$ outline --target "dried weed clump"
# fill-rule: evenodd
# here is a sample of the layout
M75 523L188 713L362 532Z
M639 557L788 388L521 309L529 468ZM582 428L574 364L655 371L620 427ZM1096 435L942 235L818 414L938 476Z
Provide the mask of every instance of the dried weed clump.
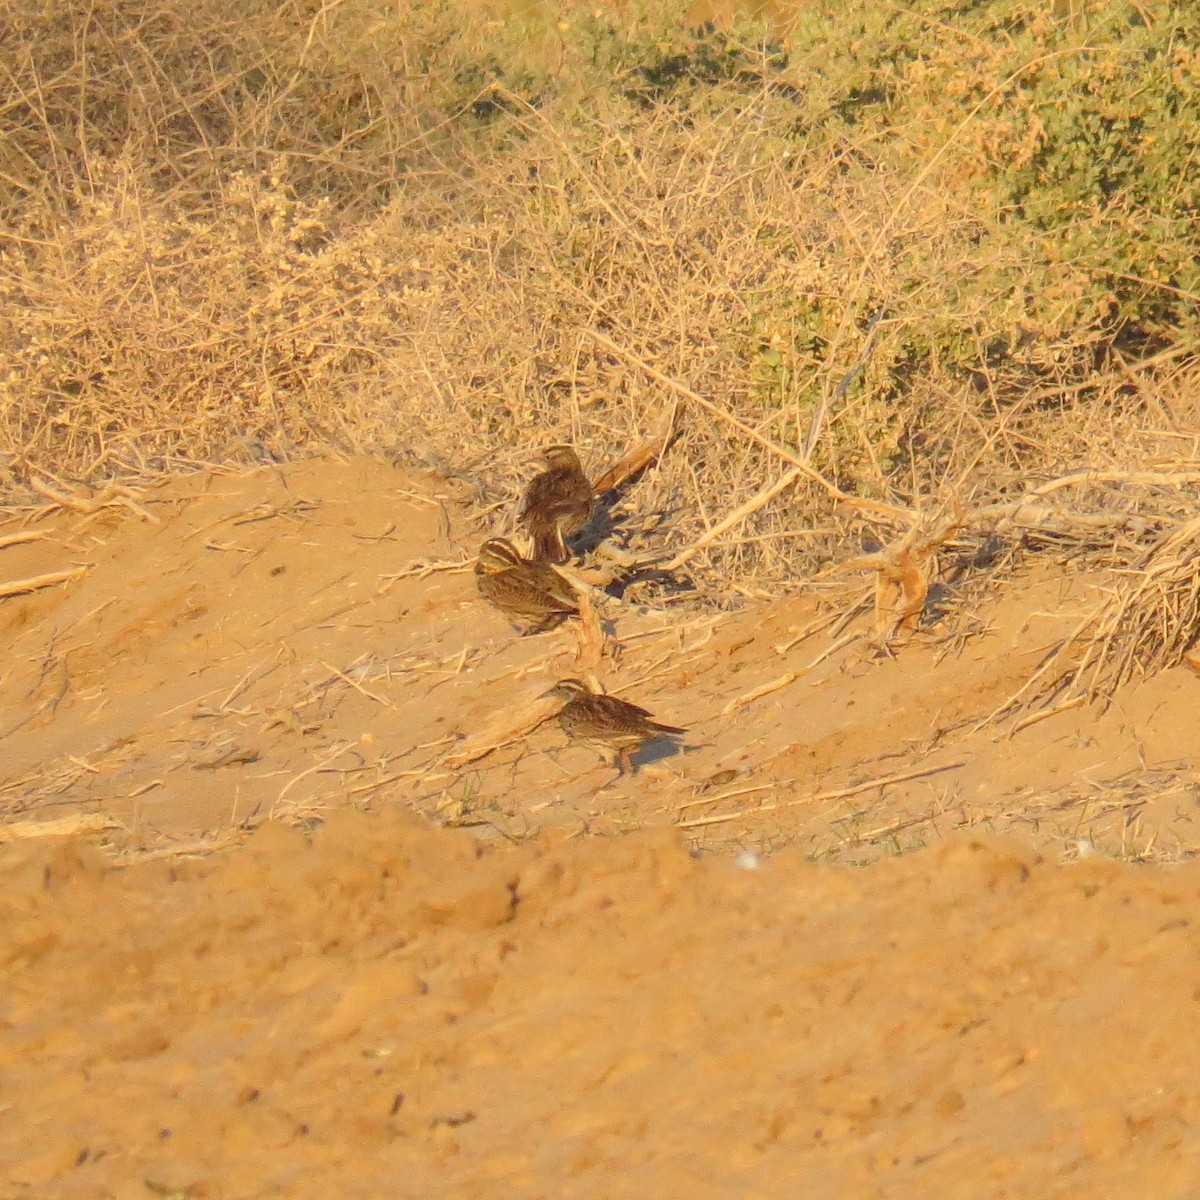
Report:
M1134 676L1151 674L1194 658L1200 633L1200 518L1193 518L1164 538L1135 564L1135 571L1122 581L1105 607L1093 633L1092 644L1073 677L1073 685L1093 698L1107 696Z
M1185 663L1200 672L1200 518L1191 517L1175 527L1127 567L1117 572L1115 582L1096 609L1087 615L1070 637L1058 646L1010 703L1041 710L1025 722L1090 701L1107 702L1124 683Z
M392 263L392 246L378 244L378 225L361 226L350 237L331 237L328 203L298 201L275 179L233 174L224 188L222 213L193 216L154 196L129 164L113 164L106 180L78 199L72 221L35 253L9 257L0 280L0 296L12 315L2 388L5 449L44 469L63 469L81 476L228 456L255 442L282 454L315 440L336 443L345 417L347 388L365 388L400 333L392 295L403 296L407 266Z
M890 544L930 513L957 503L977 532L1003 524L1026 537L1094 544L1112 513L1040 501L1036 490L1078 470L1134 471L1157 457L1193 455L1195 338L1168 330L1164 313L1087 300L1105 280L1040 221L1025 224L1008 191L963 166L977 150L1002 29L962 95L927 95L934 116L915 140L835 101L833 77L805 92L778 39L687 33L681 25L583 15L521 32L534 16L484 20L426 4L389 14L353 0L335 7L244 3L237 19L208 3L22 5L0 45L7 94L0 139L9 233L0 243L0 446L14 490L36 470L94 480L240 454L285 456L329 447L398 455L476 477L484 493L511 490L537 444L569 438L594 472L669 423L676 439L622 502L651 522L666 553L684 549L696 579L761 592L857 552L860 537ZM1177 517L1147 488L1117 498L1121 529L1166 530ZM797 63L813 52L811 32L795 39ZM519 55L521 40L557 54Z

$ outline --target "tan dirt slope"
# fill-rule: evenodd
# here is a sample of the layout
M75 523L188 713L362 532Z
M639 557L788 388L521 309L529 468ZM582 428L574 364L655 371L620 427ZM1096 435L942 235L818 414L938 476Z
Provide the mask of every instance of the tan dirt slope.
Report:
M0 684L4 992L0 996L0 1196L843 1196L1191 1196L1200 1192L1198 1093L1185 1049L1196 1040L1197 798L1195 719L1200 679L1183 669L1125 689L1106 712L1075 710L1026 727L987 720L1095 599L1103 582L1047 565L931 627L889 659L832 626L838 610L811 593L734 612L600 602L608 638L600 679L690 732L682 753L644 752L637 774L613 784L591 751L567 747L537 696L553 679L590 667L571 629L519 640L477 597L464 562L504 515L472 513L456 484L366 460L328 460L172 479L88 513L88 503L13 516L0 530L0 582L86 565L76 580L0 601L7 652ZM71 840L36 836L44 821L93 830Z

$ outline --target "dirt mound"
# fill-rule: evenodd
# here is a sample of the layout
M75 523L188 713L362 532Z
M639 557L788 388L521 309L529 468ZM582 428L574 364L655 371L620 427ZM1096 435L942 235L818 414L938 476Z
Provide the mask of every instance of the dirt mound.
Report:
M1107 712L1076 708L1028 725L990 720L1106 583L1051 564L925 630L891 659L870 649L868 608L807 594L735 611L642 607L598 597L606 634L601 681L690 731L683 748L612 784L591 751L567 747L535 697L589 653L570 627L521 640L475 595L470 555L503 517L470 510L449 481L362 459L175 478L140 493L18 516L0 531L8 580L71 570L72 581L5 600L0 620L9 651L0 685L0 844L0 963L0 1177L11 1196L646 1196L814 1195L1195 1196L1198 1097L1185 1054L1198 1022L1192 954L1200 897L1196 853L1196 676L1180 669L1123 689ZM90 842L43 836L61 828L93 829Z
M817 1195L1194 1196L1200 1100L1184 1047L1200 1036L1194 969L1200 881L1195 868L1141 870L1098 861L1063 868L1006 841L962 839L861 872L812 864L790 851L751 871L720 857L696 861L666 832L488 850L465 831L435 831L407 819L338 815L313 840L271 824L222 859L111 869L85 848L9 848L3 853L6 998L0 1054L8 1112L0 1147L11 1194L51 1196L646 1196Z

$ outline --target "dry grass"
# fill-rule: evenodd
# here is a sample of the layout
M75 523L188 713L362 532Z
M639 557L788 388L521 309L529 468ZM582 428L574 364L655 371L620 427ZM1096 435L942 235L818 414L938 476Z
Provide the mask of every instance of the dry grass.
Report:
M278 458L335 449L404 457L473 480L483 501L515 493L535 445L569 438L594 473L665 426L677 434L665 453L616 504L713 597L769 593L857 553L862 539L891 545L929 514L961 505L972 535L1098 548L1126 562L1169 525L1177 489L1104 483L1094 472L1145 472L1157 459L1196 460L1196 345L1185 339L1141 363L1126 363L1099 334L1026 303L1047 262L1008 214L974 204L942 169L978 133L979 109L964 109L915 168L862 133L815 120L798 129L796 95L767 86L714 84L690 106L653 105L611 87L578 103L566 83L537 101L465 69L487 28L454 50L446 14L418 5L402 23L369 25L362 4L225 13L220 5L111 1L46 13L20 4L4 44L3 177L11 231L0 240L0 302L12 318L0 335L0 452L14 501L41 475L100 483L200 462ZM1075 267L1057 268L1068 291Z
M1042 699L1049 693L1055 697L1054 712L1078 705L1083 700L1108 700L1125 682L1185 663L1200 640L1200 519L1192 518L1171 531L1130 567L1119 571L1116 583L1096 612L1089 616L1032 681L1043 686L1029 689L1033 699Z

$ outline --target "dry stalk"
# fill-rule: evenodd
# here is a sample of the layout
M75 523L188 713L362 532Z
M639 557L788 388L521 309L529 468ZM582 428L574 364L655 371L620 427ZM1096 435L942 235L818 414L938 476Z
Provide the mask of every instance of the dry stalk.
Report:
M729 701L721 710L721 716L726 717L752 702L782 689L795 682L801 675L797 672L789 672L779 677L759 686Z
M679 822L678 828L692 828L729 822L784 808L849 798L867 791L924 778L963 767L966 762L958 761L873 779L852 786L785 801L763 805L733 813L721 814Z
M17 580L0 583L0 598L24 594L49 587L76 579L87 573L90 568L86 565Z
M253 828L260 824L259 820L249 821L236 833L205 838L152 849L136 849L123 852L113 858L114 867L122 868L143 863L178 857L202 857L244 842Z
M790 487L805 474L799 467L795 467L777 480L740 505L717 524L708 529L700 538L681 550L663 566L663 570L672 571L684 565L696 552L716 541L728 530L736 526Z
M382 706L397 711L397 706L387 699L366 688L346 673L326 662L322 661L321 665L327 670L331 672L331 677L341 681L367 698ZM319 686L324 686L330 681L326 681Z
M912 511L904 507L850 495L832 484L798 455L767 438L732 414L661 371L596 329L587 329L589 336L677 393L737 430L746 437L797 469L800 474L816 484L832 498L856 511L900 519L912 519Z
M1087 635L1083 659L1069 676L1067 692L1107 701L1117 689L1136 675L1148 675L1181 664L1200 638L1200 518L1194 518L1155 545L1130 572L1124 573Z
M1200 635L1200 518L1193 518L1164 537L1131 567L1121 570L1117 582L1103 602L1080 621L1074 630L1047 656L1023 686L982 723L986 724L1020 704L1024 709L1045 701L1047 696L1058 696L1058 703L1044 715L1052 715L1087 701L1110 702L1115 691L1135 676L1145 676L1192 661ZM1017 728L1023 728L1042 715L1023 717Z
M1009 732L1010 736L1014 736L1025 729L1042 721L1064 712L1073 710L1081 706L1086 702L1084 697L1076 696L1052 707L1031 714L1016 722Z
M39 540L44 540L48 537L47 533L26 530L0 536L0 550L14 545L27 543Z
M444 758L444 764L451 769L457 769L523 737L552 716L556 710L553 699L541 699L515 708L502 709L500 714L462 742L459 748Z
M159 524L159 519L136 502L137 493L130 488L122 485L108 485L98 495L91 487L81 486L72 491L59 488L36 476L30 476L30 488L52 501L55 507L92 515L105 508L123 506L152 523Z
M963 525L970 527L995 524L1000 529L1007 527L1081 539L1093 539L1099 534L1113 535L1123 530L1142 538L1155 524L1170 523L1172 514L1190 506L1187 493L1179 494L1180 489L1200 482L1200 473L1190 462L1165 463L1157 470L1115 469L1086 469L1070 472L1028 489L1016 499L977 506L964 516ZM1084 510L1063 508L1045 503L1046 498L1069 488L1094 489L1102 486L1123 488L1118 493L1124 508L1097 507ZM1177 494L1174 502L1163 500L1152 504L1143 498L1136 509L1130 488L1172 490Z
M881 644L887 646L900 637L907 638L914 630L923 612L932 570L931 563L937 551L963 524L961 511L956 504L954 515L944 520L929 533L922 535L922 523L917 521L901 539L878 552L850 560L844 565L848 568L867 568L876 571L875 598L875 635Z
M862 635L856 632L851 632L843 635L830 644L827 648L819 653L802 669L806 672L810 671L840 650L860 639Z
M599 668L604 654L605 641L599 615L592 600L591 588L573 571L560 567L554 567L571 586L578 601L578 639L576 659L576 668L582 672L594 672Z
M12 822L0 825L0 843L19 840L46 837L72 836L82 833L95 833L118 827L119 823L103 813L79 813L64 817L46 820Z
M662 431L628 451L606 469L592 484L595 495L602 497L615 490L649 466L659 460L674 434L674 409L666 421Z
M458 573L470 570L473 566L473 560L433 560L417 559L398 572L380 576L381 584L375 594L376 599L385 595L398 580L409 578L424 579L435 573Z
M822 629L831 625L840 619L841 613L835 612L823 614L807 624L787 640L772 647L778 655L785 655L798 644Z
M276 797L268 815L270 819L277 819L286 796L294 786L303 780L326 769L337 759L360 744L362 739L355 739L341 744L315 764L296 774L285 784ZM293 807L302 806L304 802L293 802Z

